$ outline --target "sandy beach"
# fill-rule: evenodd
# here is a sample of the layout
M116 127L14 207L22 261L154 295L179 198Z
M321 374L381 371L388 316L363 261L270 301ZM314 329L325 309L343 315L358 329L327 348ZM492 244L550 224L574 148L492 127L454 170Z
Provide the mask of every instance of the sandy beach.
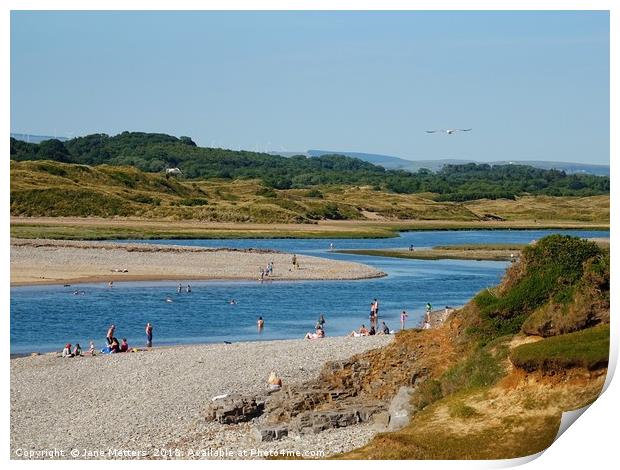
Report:
M266 267L271 260L274 264L274 271L271 280L348 280L381 277L384 273L363 264L331 260L317 257L297 255L299 269L292 269L292 254L281 253L269 250L243 250L132 243L93 242L54 240L33 240L11 239L11 285L150 280L251 280L259 278L259 269Z
M338 337L315 340L289 340L159 348L143 352L75 358L62 358L48 355L11 359L11 458L51 458L40 453L52 448L65 452L64 458L72 458L71 450L76 448L80 458L160 458L157 448L179 449L180 455L171 456L178 458L209 458L205 451L217 448L266 450L275 449L312 451L340 452L364 445L376 432L368 425L357 425L304 437L303 441L292 436L276 442L256 443L249 435L252 422L239 425L226 425L205 422L202 413L213 396L235 392L250 393L265 391L268 373L274 369L282 378L285 385L299 384L316 377L326 361L344 359L354 354L385 345L393 339L392 335L356 338ZM84 452L103 450L114 453L101 456L88 455ZM134 452L139 455L117 455L114 451Z

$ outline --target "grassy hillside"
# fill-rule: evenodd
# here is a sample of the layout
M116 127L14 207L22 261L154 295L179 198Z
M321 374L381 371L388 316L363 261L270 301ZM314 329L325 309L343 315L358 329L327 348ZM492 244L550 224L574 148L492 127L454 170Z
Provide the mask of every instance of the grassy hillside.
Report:
M157 219L255 223L311 223L321 220L352 220L385 222L403 220L470 222L502 219L498 214L510 213L512 204L522 205L521 200L497 200L493 208L496 213L490 213L490 207L479 208L468 204L433 201L434 194L398 194L361 186L326 185L305 189L278 190L266 186L259 180L190 180L166 178L161 174L144 172L135 168L104 165L93 166L61 163L50 161L13 162L11 164L11 216L31 217L135 217ZM608 223L609 205L608 195L572 199L567 202L562 198L543 197L538 204L541 213L551 212L553 207L566 207L555 212L555 221L567 220ZM510 221L536 217L537 211L510 215ZM583 208L577 213L575 206Z
M17 161L53 160L57 162L96 165L132 166L146 172L160 172L169 167L179 167L188 179L223 179L230 180L257 179L265 186L275 189L307 189L323 185L369 186L375 189L403 194L433 193L435 200L450 201L465 201L487 198L491 199L504 198L510 199L529 194L557 196L580 196L607 195L609 191L609 178L589 175L568 175L563 171L539 169L523 165L497 165L479 164L447 165L436 173L423 169L416 172L387 169L361 160L340 155L328 155L310 158L298 154L289 158L263 153L199 147L188 137L175 137L170 135L135 132L124 132L115 136L95 134L65 141L49 140L36 144L11 139L11 159Z
M607 251L593 243L575 238L554 235L542 239L532 246L528 246L497 288L482 292L464 308L455 312L441 329L399 333L395 342L382 353L372 352L355 358L357 364L376 361L381 369L371 376L374 389L383 378L393 376L392 370L408 370L420 361L423 368L416 372L415 380L399 376L401 385L413 386L411 405L414 414L410 424L398 431L378 434L369 444L342 457L348 459L491 459L520 457L542 451L553 442L559 426L562 412L583 407L596 399L604 384L609 352L609 259ZM566 306L565 329L548 331L549 338L528 335L522 326L542 307L559 303ZM599 308L595 316L581 301L578 294L586 290ZM396 390L399 384L391 383L381 387ZM411 364L402 358L415 358Z

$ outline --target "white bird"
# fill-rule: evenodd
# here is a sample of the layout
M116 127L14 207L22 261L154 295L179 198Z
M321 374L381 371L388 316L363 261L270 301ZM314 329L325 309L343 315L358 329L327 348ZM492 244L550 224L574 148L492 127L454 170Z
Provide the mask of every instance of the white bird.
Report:
M451 135L457 132L467 132L473 130L470 128L468 129L444 129L430 130L426 130L426 133L435 133L440 132L445 133L449 135Z

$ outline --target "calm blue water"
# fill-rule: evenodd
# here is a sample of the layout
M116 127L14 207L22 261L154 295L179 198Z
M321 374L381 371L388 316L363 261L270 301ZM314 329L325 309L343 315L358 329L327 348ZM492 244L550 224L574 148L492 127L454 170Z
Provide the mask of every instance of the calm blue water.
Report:
M11 353L58 350L67 342L80 343L85 349L91 339L102 348L108 325L117 324L117 338L127 337L131 345L144 345L144 325L148 322L154 324L154 345L269 339L299 338L312 329L320 312L326 316L326 333L331 336L345 334L368 322L369 303L376 297L380 302L380 315L393 330L399 328L399 313L404 308L410 313L409 326L417 324L422 317L425 303L430 302L436 307L462 305L481 289L497 283L504 273L507 263L452 260L427 261L394 259L330 253L328 248L331 241L338 248L377 248L472 243L509 243L528 242L555 231L440 231L436 232L407 232L394 239L334 240L305 240L283 239L260 240L171 240L156 242L206 246L215 246L271 248L283 251L310 254L365 263L376 267L388 274L385 278L355 281L260 282L192 282L192 293L176 294L176 282L139 282L117 283L112 290L103 284L83 284L66 288L61 286L11 287ZM609 237L609 232L566 231L561 233L587 237ZM259 334L255 328L258 315L265 319L265 330ZM85 295L73 296L75 288L85 291ZM237 299L237 305L228 305L230 298ZM164 302L167 295L173 299L172 303Z

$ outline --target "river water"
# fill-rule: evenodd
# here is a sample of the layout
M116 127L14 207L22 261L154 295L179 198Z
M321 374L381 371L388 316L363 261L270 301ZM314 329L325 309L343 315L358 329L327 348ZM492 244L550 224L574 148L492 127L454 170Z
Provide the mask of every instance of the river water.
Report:
M506 262L449 260L412 260L333 253L329 251L330 242L338 249L361 248L400 248L472 243L526 243L552 233L562 233L584 237L609 237L609 232L589 231L442 231L404 232L396 239L311 239L157 240L144 242L216 247L267 248L288 252L361 262L375 267L387 273L385 278L354 281L303 281L245 282L193 281L191 293L176 294L177 281L139 282L117 282L112 290L104 284L79 284L85 295L73 295L74 287L52 286L11 287L10 337L12 354L58 350L66 343L80 343L85 350L90 339L100 348L104 345L107 328L113 322L117 327L117 338L128 338L130 346L144 346L144 325L150 321L154 326L154 345L164 345L271 339L300 338L313 328L320 313L325 315L327 336L344 335L368 321L369 304L375 298L379 298L381 318L393 329L399 329L399 314L404 309L409 312L408 326L417 325L422 318L426 302L431 302L434 308L463 305L477 292L499 282L507 266ZM260 334L255 322L260 315L265 319L265 327ZM237 305L229 305L229 299L236 299ZM168 295L173 303L164 301Z

